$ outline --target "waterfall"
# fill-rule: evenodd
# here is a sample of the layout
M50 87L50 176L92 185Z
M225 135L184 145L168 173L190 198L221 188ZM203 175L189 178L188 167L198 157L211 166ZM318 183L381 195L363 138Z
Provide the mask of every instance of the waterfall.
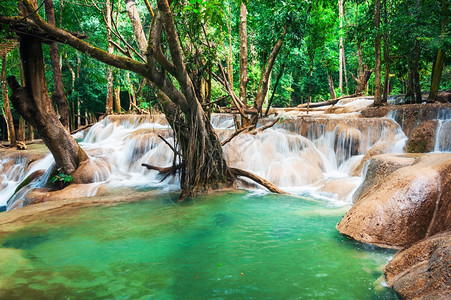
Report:
M435 141L434 152L451 152L451 134L450 136L451 128L451 108L445 108L438 111L437 115L438 125L437 125Z
M373 148L382 149L383 153L403 153L407 138L396 121L390 118L361 118L359 113L339 116L299 116L287 114L275 126L257 134L241 133L223 148L228 164L254 173L272 182L283 189L294 194L319 196L350 203L353 193L360 183L364 157ZM163 115L147 116L122 115L107 117L90 128L76 135L80 145L98 168L94 183L85 196L93 194L100 185L117 186L153 187L167 189L179 189L179 178L170 176L161 182L164 176L155 171L142 167L142 163L163 167L171 166L174 158L172 150L163 140L176 147L171 130ZM0 160L0 206L4 206L22 181L36 170L48 170L53 162L53 158L49 155L27 169L25 160L18 159L13 163L6 159ZM211 122L222 141L235 131L234 116L227 114L212 114ZM21 205L14 203L28 193L25 189L10 200L8 207L13 208ZM247 188L259 188L256 184L242 179L238 185ZM47 180L38 180L27 188L41 187ZM442 132L449 117L449 110L445 115L439 131ZM274 116L257 125L260 127L272 121ZM442 142L436 147L443 147Z

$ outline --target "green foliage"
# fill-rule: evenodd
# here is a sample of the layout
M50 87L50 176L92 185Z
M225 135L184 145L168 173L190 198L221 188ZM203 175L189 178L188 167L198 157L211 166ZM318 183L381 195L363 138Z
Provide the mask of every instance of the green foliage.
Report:
M54 175L49 181L50 184L56 186L65 186L73 181L73 176L62 173L58 173Z

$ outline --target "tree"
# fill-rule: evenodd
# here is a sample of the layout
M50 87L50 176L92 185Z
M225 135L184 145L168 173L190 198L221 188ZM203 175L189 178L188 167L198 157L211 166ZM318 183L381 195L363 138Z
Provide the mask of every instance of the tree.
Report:
M380 106L382 102L381 75L382 77L381 60L381 40L380 25L381 17L380 19L381 11L381 0L375 0L374 24L374 30L376 31L375 44L375 87L374 106Z
M56 104L58 108L58 112L60 116L60 120L63 126L69 131L70 125L69 110L67 101L64 90L62 79L60 62L59 61L60 58L57 43L53 40L50 44L50 56L52 68L54 84L54 89L52 95L52 101ZM45 10L47 18L47 22L52 25L55 25L55 15L54 11L53 0L44 0Z

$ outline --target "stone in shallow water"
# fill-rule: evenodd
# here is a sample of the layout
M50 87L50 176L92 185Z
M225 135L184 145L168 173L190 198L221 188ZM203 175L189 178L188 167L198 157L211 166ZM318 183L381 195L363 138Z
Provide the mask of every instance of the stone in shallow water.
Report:
M371 190L364 194L341 220L337 227L340 232L359 241L384 247L401 248L411 244L419 240L437 233L451 229L451 204L449 200L451 196L451 154L426 154L419 157L415 163L410 166L398 169L385 178Z
M396 255L385 268L384 271L387 281L388 286L393 288L403 299L411 299L415 298L430 299L448 299L451 294L451 232L449 231L444 233L435 235L429 238L422 240L399 252Z

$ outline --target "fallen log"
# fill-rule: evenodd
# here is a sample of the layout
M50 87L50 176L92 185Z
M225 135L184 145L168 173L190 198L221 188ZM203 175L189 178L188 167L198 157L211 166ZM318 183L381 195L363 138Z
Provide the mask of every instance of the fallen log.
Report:
M250 172L235 168L229 168L230 172L235 176L239 176L246 177L252 180L268 189L270 191L274 193L283 194L288 194L270 182L263 178Z
M340 101L341 100L345 99L350 98L358 97L363 95L363 93L357 93L355 94L342 96L338 98L332 99L327 101L321 102L312 103L308 104L308 103L298 105L297 107L300 108L313 108L325 106L329 105L333 105Z

